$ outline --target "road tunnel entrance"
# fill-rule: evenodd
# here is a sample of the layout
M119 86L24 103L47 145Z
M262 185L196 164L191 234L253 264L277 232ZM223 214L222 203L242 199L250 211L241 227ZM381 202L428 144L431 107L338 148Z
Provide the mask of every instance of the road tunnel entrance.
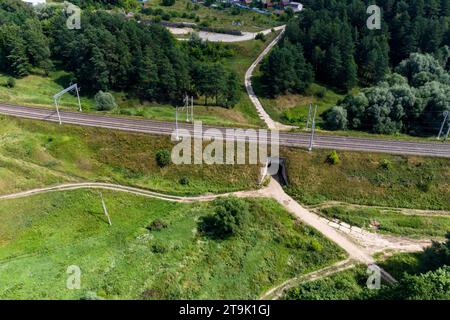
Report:
M272 173L272 177L276 180L283 186L287 186L288 184L288 178L286 164L286 158L273 157L272 159L272 157L268 159L268 166L269 172L273 172L273 170L269 170L274 166L278 168L276 172Z

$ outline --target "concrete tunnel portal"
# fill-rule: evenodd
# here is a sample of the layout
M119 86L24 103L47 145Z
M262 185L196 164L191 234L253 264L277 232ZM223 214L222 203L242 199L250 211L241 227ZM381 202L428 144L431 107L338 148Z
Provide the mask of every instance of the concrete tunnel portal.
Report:
M268 160L268 169L272 168L272 166L277 165L278 165L278 167L277 172L272 174L272 177L276 180L283 186L287 186L288 184L288 178L286 164L286 158L272 157L271 156Z

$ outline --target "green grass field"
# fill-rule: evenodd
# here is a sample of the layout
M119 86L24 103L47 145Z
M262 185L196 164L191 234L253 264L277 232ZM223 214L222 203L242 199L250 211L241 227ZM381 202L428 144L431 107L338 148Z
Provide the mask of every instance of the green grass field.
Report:
M339 201L357 204L406 208L446 210L450 210L450 160L443 158L432 158L409 156L402 156L372 153L356 152L337 152L342 163L335 165L327 164L327 157L330 151L322 150L316 150L312 153L299 149L282 149L282 155L288 158L287 167L290 186L285 190L297 200L308 205L317 204L327 201Z
M169 165L163 168L158 167L155 158L156 152L161 149L171 150L175 144L170 141L170 137L130 133L86 127L81 127L36 121L22 120L0 115L0 193L4 194L70 181L99 181L125 184L173 194L187 194L220 193L232 191L257 188L259 176L259 167L255 165ZM189 182L186 186L179 182L182 177L188 178Z
M79 190L67 192L55 192L14 200L2 200L0 204L0 299L79 299L94 295L108 299L254 299L266 290L290 278L328 265L344 257L342 251L311 229L298 222L274 201L261 199L248 199L250 210L248 219L237 234L226 240L214 240L199 234L197 230L199 218L210 214L212 209L210 203L179 204L114 192L102 192L112 221L110 227L103 213L98 191ZM66 283L69 276L66 271L71 264L81 268L81 290L67 290ZM157 231L150 231L145 228L157 218L167 223L167 228Z
M275 120L279 122L304 128L305 127L308 115L310 101L314 105L318 105L316 120L316 128L319 129L322 127L323 121L320 115L325 111L337 104L338 101L345 96L332 90L315 83L310 86L303 95L297 94L289 94L281 95L275 98L265 97L260 86L258 77L256 78L255 85L255 89L258 93L261 102L268 114ZM261 75L258 71L255 75ZM323 96L319 96L320 92Z
M148 6L153 9L161 9L167 13L175 13L178 15L171 18L170 22L184 22L195 23L199 25L204 25L216 28L222 28L252 32L256 32L271 28L280 25L280 23L275 16L268 16L245 10L240 10L238 15L232 14L231 8L220 10L221 9L211 7L209 8L203 5L199 5L197 10L190 0L177 0L173 6L162 6L159 0L157 1L151 1ZM185 18L181 17L182 12L189 15L194 14L199 18L199 22L186 16Z
M352 225L358 226L366 229L370 231L375 231L372 226L375 222L380 225L376 230L379 232L391 234L418 238L429 237L439 237L444 238L447 233L450 232L450 215L446 216L407 215L396 211L382 210L375 208L351 208L343 206L332 207L321 209L321 213L330 218L335 218Z

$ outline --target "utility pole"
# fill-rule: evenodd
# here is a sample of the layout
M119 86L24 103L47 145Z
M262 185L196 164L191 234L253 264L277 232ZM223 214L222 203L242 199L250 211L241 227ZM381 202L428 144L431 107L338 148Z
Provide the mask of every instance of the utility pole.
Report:
M315 106L314 115L312 119L311 134L310 138L309 151L312 151L313 149L313 144L315 129L315 119L317 111L317 105Z
M445 136L443 141L445 142L447 140L450 133L450 125L449 123L448 129Z
M59 122L60 126L62 123L60 114L59 109L59 103L62 96L66 93L72 90L74 90L76 91L79 109L80 113L82 111L80 99L79 94L79 88L77 84L76 83L66 88L53 96L54 101L58 117Z
M194 121L193 114L194 110L193 112L194 108L194 100L192 95L191 97L191 120L193 124Z
M443 114L444 118L441 126L440 129L437 139L440 140L441 135L443 131L446 121L448 117L449 113L450 112L446 111ZM449 132L447 132L446 137L444 140L445 141L448 137ZM450 128L450 122L449 124L449 130Z
M311 112L312 106L310 101L308 115L306 125L306 130L308 130L309 126L309 121L311 116Z
M107 210L103 197L101 192L100 191L100 196L102 203L102 205L104 213L108 220L109 225L111 226L112 224Z
M62 125L61 117L59 111L59 103L58 99L60 98L55 98L54 101L56 109L59 122L60 125Z
M183 100L185 100L186 114L186 122L189 122L189 97L186 93L185 99Z
M180 139L179 140L178 124L178 106L175 106L176 110L175 114L176 122L176 140L179 141Z
M81 89L77 87L79 86L75 86L77 97L79 107L79 111L82 112L81 104L79 94L79 89Z

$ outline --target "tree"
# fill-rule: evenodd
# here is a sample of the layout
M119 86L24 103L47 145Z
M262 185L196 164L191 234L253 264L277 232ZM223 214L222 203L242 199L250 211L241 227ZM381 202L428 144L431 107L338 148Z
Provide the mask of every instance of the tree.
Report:
M343 130L347 129L347 122L348 124L347 115L347 111L344 107L340 106L333 106L329 111L325 113L324 117L325 123L326 128L332 130Z
M17 77L22 77L30 73L31 67L26 52L26 43L21 36L21 29L16 25L11 24L0 26L0 70Z
M52 68L53 64L50 58L51 55L49 47L49 40L43 33L41 25L39 21L34 19L28 19L25 24L23 34L23 38L26 43L26 50L30 63L35 66L41 68L47 72Z
M220 198L213 201L214 211L214 215L203 219L200 223L200 228L203 233L221 239L227 238L237 233L244 222L246 220L249 213L248 203L244 200L231 196L232 197Z
M263 62L261 66L262 75L261 80L264 88L267 95L275 96L284 93L289 92L302 93L309 85L313 78L313 74L311 64L307 63L303 55L303 49L301 45L293 45L287 40L285 40L282 47L275 48Z
M450 296L450 266L445 266L435 271L430 271L426 273L415 275L405 274L403 278L397 284L380 291L380 294L376 296L377 299L400 300L447 300Z
M117 105L115 101L115 98L110 93L106 92L100 91L95 95L96 109L100 111L105 111L110 110L116 107L117 107Z
M340 79L342 67L342 64L341 53L338 47L333 44L332 44L328 50L326 56L327 65L326 68L326 72L330 80L331 84L339 88L340 82L341 84Z
M169 150L165 149L161 149L156 152L155 159L159 167L160 166L162 168L170 164L171 159L171 155Z
M171 6L175 4L175 0L162 0L161 3L163 6Z
M239 92L240 94L239 88L240 86L238 77L235 72L228 72L225 81L225 87L220 97L220 104L225 107L229 108L234 106L239 100Z

